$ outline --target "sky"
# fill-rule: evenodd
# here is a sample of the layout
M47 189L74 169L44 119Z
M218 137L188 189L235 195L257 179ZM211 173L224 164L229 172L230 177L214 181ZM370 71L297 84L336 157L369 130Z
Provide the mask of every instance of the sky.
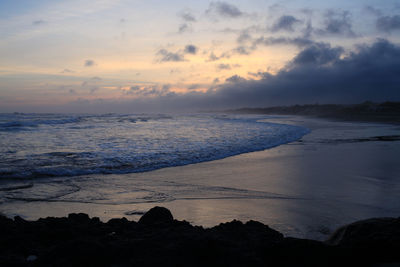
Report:
M97 113L120 112L124 113L210 110L233 108L323 103L359 103L365 101L400 101L400 3L396 0L338 0L334 1L294 0L269 1L265 0L208 1L104 0L91 1L75 0L12 0L1 0L0 8L0 112L82 112Z

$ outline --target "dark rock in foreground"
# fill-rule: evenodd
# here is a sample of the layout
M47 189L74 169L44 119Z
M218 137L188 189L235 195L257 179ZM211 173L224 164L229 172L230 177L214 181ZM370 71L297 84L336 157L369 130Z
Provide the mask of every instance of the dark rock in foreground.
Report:
M326 242L285 237L280 233L259 222L251 221L244 224L239 221L224 223L209 229L191 225L187 222L174 220L169 210L157 207L152 209L141 218L139 223L125 219L112 219L105 224L97 218L90 218L85 214L71 214L66 218L47 218L34 221L26 221L19 217L12 219L0 216L0 266L350 266L400 266L400 219L392 218L372 219L358 222L342 227Z
M173 217L170 211L163 207L159 207L157 206L151 209L142 216L139 221L140 224L151 225L163 223L169 223L173 222Z

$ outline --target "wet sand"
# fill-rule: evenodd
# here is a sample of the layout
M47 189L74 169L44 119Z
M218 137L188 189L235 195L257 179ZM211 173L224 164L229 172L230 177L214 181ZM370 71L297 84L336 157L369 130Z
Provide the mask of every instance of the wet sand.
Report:
M8 216L19 215L26 219L35 219L48 216L64 216L72 212L84 212L92 216L97 216L105 221L111 218L124 216L137 221L145 211L154 206L166 206L178 220L186 220L195 225L212 226L235 219L243 221L256 220L268 225L288 236L324 240L337 227L358 220L374 217L400 217L400 203L398 199L400 192L400 141L395 139L390 141L374 138L380 136L397 136L400 132L399 126L368 123L335 122L325 120L288 116L275 116L267 121L302 125L307 127L313 131L298 141L263 151L249 153L214 161L178 167L168 168L150 172L125 175L99 175L63 178L39 180L32 181L32 187L0 192L1 197L0 211Z

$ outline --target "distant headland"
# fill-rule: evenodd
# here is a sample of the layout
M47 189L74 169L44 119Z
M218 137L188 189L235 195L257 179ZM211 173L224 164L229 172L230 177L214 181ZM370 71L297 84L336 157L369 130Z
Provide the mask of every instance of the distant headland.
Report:
M400 124L400 102L390 102L376 103L367 101L360 104L351 104L347 105L341 104L309 104L303 105L279 106L260 108L244 108L227 110L224 112L240 114L258 114L281 115L294 115L309 116L350 121L380 122Z

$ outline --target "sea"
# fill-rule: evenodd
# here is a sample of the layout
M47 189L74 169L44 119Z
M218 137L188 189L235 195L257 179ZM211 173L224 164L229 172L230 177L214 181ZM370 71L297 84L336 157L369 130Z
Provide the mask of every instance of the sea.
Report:
M263 116L221 115L197 114L193 115L137 114L112 114L90 115L80 114L76 115L62 114L0 114L0 179L31 179L48 177L73 176L92 174L117 174L143 172L168 167L184 165L219 159L243 153L262 150L297 140L310 131L306 128L290 125L262 122Z
M400 125L338 121L296 116L217 114L40 114L14 113L0 115L0 213L10 217L19 216L30 221L49 216L61 217L73 213L83 212L104 220L124 217L137 221L146 211L155 206L163 206L170 209L175 218L206 227L210 227L235 219L243 221L257 220L289 236L325 240L340 226L359 220L375 217L400 217Z

